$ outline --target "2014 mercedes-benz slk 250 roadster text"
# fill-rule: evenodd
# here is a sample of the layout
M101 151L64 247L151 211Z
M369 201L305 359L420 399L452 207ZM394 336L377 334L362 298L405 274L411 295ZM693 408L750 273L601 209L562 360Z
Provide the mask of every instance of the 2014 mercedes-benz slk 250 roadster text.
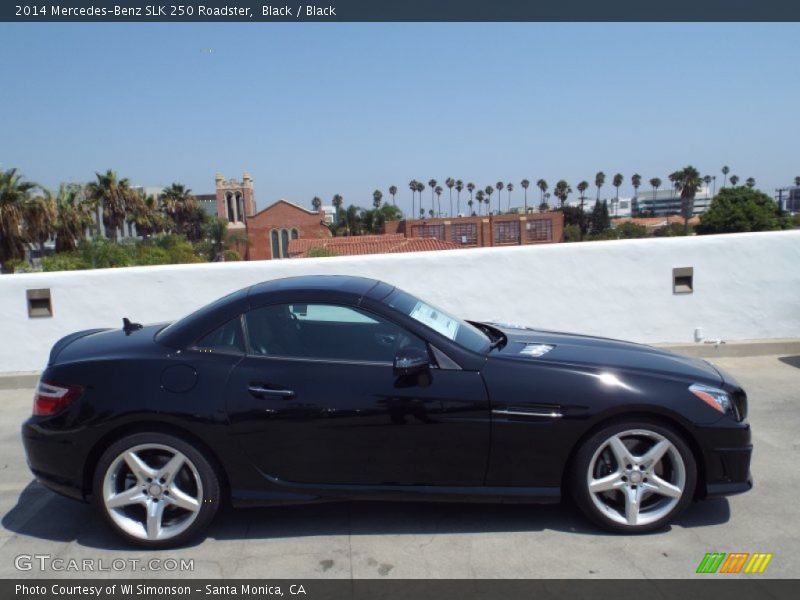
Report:
M122 329L85 330L57 341L36 390L33 413L21 429L29 464L38 480L61 494L95 503L115 531L132 541L151 548L179 545L208 527L222 502L243 506L349 499L556 502L567 493L597 525L619 532L646 532L666 526L693 500L748 491L753 486L749 468L752 448L745 392L730 376L706 362L634 343L459 319L385 282L348 276L307 276L269 281L237 291L172 324L142 326L126 320Z

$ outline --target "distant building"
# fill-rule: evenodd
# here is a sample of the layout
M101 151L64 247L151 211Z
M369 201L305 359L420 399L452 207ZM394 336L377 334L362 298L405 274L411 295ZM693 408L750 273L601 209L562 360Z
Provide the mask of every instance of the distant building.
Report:
M784 210L793 214L800 213L800 186L796 186L788 189L788 196L784 203Z
M320 212L311 211L285 200L281 199L259 212L247 218L246 230L250 243L248 254L249 260L259 260L283 258L290 258L289 245L292 240L330 238L331 233L324 220L324 215Z
M402 233L409 238L433 238L441 241L450 242L462 247L473 247L523 245L563 242L564 217L562 211L551 212L522 214L508 214L481 216L389 221L385 224L385 233Z
M323 215L323 220L328 224L333 224L335 220L336 210L334 206L330 205L322 205L320 210Z
M680 191L669 188L655 191L640 191L632 200L632 215L651 214L656 216L675 215L681 213L681 202ZM707 186L702 186L695 195L693 211L694 215L702 214L709 208L713 197Z

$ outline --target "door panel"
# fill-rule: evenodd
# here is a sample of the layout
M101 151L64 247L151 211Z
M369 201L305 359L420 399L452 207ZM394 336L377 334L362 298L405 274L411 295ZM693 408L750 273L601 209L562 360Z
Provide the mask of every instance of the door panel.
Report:
M483 485L489 444L488 400L479 373L433 369L431 384L425 387L395 378L391 365L350 364L250 357L240 363L230 378L227 393L232 432L248 459L266 475L290 482L356 484L402 484L466 486ZM249 387L273 388L281 394L253 393Z

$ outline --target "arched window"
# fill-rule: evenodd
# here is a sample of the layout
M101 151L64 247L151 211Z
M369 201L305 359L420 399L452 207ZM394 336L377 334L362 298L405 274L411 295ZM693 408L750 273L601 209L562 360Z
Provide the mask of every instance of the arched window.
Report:
M244 200L241 194L236 194L236 198L238 214L238 221L243 222L245 221Z
M281 232L281 255L283 258L288 257L288 253L289 233L285 228Z
M295 228L294 227L291 231L291 239L294 240L298 239L299 237L299 233L297 229Z
M271 232L271 240L272 254L272 258L281 258L280 249L279 235L277 230L273 229Z
M232 194L226 194L226 199L227 213L229 222L234 222L234 206Z

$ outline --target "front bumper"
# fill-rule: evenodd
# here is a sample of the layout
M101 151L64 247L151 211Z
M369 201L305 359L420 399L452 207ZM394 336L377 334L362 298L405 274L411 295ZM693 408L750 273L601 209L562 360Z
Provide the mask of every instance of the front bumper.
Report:
M750 427L747 422L734 422L726 418L715 426L699 427L697 438L702 446L703 462L701 474L703 478L697 494L706 498L712 498L742 493L753 488L753 479L750 469L751 459L753 450Z
M37 424L35 418L31 418L22 425L22 440L30 470L39 482L58 493L74 499L85 500L83 474L83 454L73 440L71 435L54 433L43 429Z

